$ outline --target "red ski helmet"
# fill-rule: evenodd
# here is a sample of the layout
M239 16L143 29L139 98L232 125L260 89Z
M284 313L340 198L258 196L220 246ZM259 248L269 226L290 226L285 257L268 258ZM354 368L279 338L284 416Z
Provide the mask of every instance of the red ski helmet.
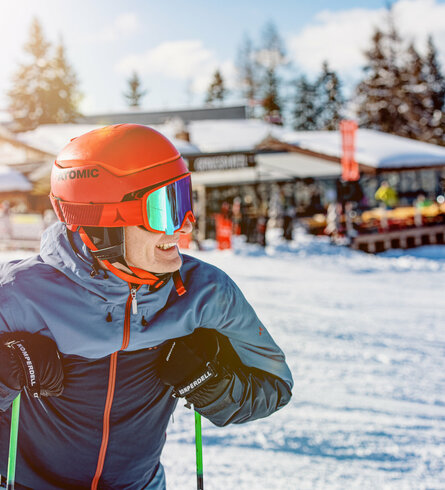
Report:
M140 284L148 283L158 288L167 281L153 274L128 266L125 260L124 229L128 226L141 226L152 232L172 234L182 229L188 220L195 222L192 205L190 173L179 152L171 142L158 132L146 126L134 124L121 124L96 129L71 140L58 155L52 169L50 199L58 218L67 225L71 244L74 248L71 233L78 230L83 241L90 250L94 258L102 261L108 269L123 279ZM113 262L121 262L134 272L132 276L113 267ZM178 274L174 279L178 292L182 294L183 286L178 285L180 278ZM94 263L92 273L98 273Z
M72 230L76 230L79 226L102 227L116 227L141 225L152 231L171 233L180 230L187 218L195 222L191 204L190 189L190 173L179 152L170 141L158 132L146 126L133 124L120 124L97 129L73 139L59 154L54 163L51 176L51 201L58 218ZM176 215L168 218L172 221L168 230L156 224L156 216L150 216L150 210L154 213L159 213L159 206L166 206L165 199L166 192L171 210ZM163 195L153 193L163 188Z

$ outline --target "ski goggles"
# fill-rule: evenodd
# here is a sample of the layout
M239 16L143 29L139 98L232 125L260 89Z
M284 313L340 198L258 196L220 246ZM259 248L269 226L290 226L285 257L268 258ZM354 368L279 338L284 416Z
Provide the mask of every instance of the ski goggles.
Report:
M195 223L195 218L193 213L191 177L188 175L175 181L154 189L149 190L142 198L143 204L143 213L144 227L150 231L164 233L170 235L180 230L184 226L187 219Z
M50 194L51 201L59 219L67 224L71 230L76 230L79 226L106 227L142 226L149 231L160 233L173 234L181 230L188 220L195 222L192 203L192 190L190 173L176 179L150 189L135 199L114 203L73 203L62 200Z

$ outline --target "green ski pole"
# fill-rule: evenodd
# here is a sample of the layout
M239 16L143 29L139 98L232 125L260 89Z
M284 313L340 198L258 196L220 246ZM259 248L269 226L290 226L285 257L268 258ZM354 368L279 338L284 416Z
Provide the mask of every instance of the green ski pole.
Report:
M196 454L197 481L197 490L204 490L203 475L203 470L202 447L202 443L201 420L201 415L195 411L195 432Z
M13 402L11 419L10 440L7 474L7 490L14 490L15 484L15 478L16 462L17 450L18 428L19 422L20 400L20 393Z

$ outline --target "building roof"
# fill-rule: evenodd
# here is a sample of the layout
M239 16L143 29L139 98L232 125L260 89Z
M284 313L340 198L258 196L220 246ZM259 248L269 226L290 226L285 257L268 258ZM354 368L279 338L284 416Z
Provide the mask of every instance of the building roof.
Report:
M161 124L152 126L170 139L184 156L191 158L199 154L249 152L256 150L272 150L276 152L256 152L257 167L217 171L194 172L194 184L214 185L311 177L326 178L339 177L342 148L340 131L293 131L259 120L247 119L189 121L186 125L181 119L173 119ZM364 170L375 171L422 168L431 168L445 166L445 148L372 130L358 129L356 136L356 159ZM90 124L54 124L41 126L34 130L15 135L16 144L22 145L22 150L36 149L48 157L29 176L30 181L45 183L48 179L53 157L74 137L104 125ZM0 163L7 164L13 163L10 155L2 155L0 147ZM179 133L188 134L192 143L174 137ZM10 147L4 145L3 152L12 151Z
M180 129L181 122L177 119L161 124L152 126L170 139L184 155L201 152L205 153L247 151L257 148L266 140L270 138L293 147L293 151L299 151L332 161L340 162L342 150L340 131L293 131L258 120L243 120L239 119L227 120L211 120L191 121L185 127L190 136L191 143L175 138ZM388 169L414 168L445 165L445 147L439 146L368 129L358 129L356 136L356 160L362 165L381 170ZM29 146L51 154L56 155L71 138L104 125L88 124L50 124L40 126L35 130L17 134L16 138Z
M369 129L357 129L355 157L360 164L381 170L414 168L434 166L445 166L445 147L418 141ZM334 157L340 159L342 153L341 136L339 131L286 131L281 134L280 140L304 150L306 150L319 154Z
M191 141L198 147L201 152L222 152L247 151L260 147L265 140L270 139L292 146L292 151L311 154L332 161L340 162L342 151L341 135L339 131L294 131L278 126L269 124L264 121L251 119L252 120L191 121L187 126ZM373 130L359 129L356 134L356 160L364 166L379 170L439 166L445 166L445 147L418 141ZM155 127L168 137L172 137L175 129L174 123L169 122Z
M23 143L51 154L55 156L66 146L72 138L79 136L85 133L104 126L99 124L46 124L38 127L34 130L16 134L16 138ZM197 147L185 141L171 137L171 140L181 153L185 153L200 152Z
M170 110L151 112L144 112L136 109L136 110L125 112L83 116L80 122L83 123L108 125L110 124L133 123L150 125L157 124L162 124L170 120L179 118L186 123L192 121L203 120L246 119L247 115L247 110L245 105L239 106L213 107L208 107L193 109L186 109Z

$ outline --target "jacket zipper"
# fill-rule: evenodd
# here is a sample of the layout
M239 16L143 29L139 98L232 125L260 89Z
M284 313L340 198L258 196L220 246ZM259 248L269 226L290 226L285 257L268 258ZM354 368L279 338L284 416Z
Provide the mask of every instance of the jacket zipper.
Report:
M91 484L91 490L97 490L97 486L102 473L105 460L109 436L110 420L110 414L114 396L117 367L117 360L118 352L127 348L130 340L130 309L133 314L137 314L137 303L136 294L141 285L136 286L129 283L130 293L127 299L125 310L124 327L122 346L118 351L111 354L110 358L109 379L103 421L103 430L101 446L99 452L98 460L95 474Z
M133 286L132 288L131 286L130 292L132 300L132 312L133 314L137 314L137 297L136 299L137 288Z

